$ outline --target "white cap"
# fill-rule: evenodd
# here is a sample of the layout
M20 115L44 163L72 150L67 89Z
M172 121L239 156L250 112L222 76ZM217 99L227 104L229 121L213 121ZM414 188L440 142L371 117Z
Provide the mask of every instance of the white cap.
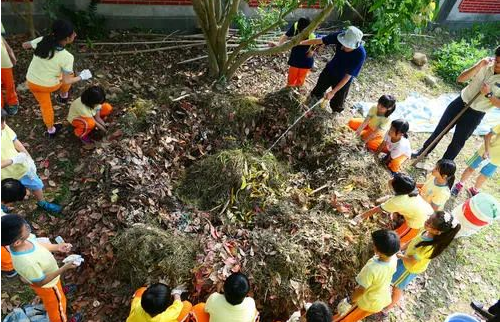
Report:
M349 26L346 30L340 33L337 38L340 43L344 46L352 49L356 49L365 43L362 41L363 33L361 30L353 26Z

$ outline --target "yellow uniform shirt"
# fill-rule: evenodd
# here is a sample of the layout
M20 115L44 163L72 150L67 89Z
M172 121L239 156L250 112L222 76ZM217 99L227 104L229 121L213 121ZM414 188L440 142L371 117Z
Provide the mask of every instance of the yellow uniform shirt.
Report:
M60 84L62 75L62 73L73 73L73 65L74 59L73 55L63 48L60 48L55 50L54 56L50 59L45 59L34 55L28 69L26 77L28 81L37 85L48 87L51 87ZM31 45L35 49L37 45L42 39L42 37L40 37L31 41Z
M356 282L365 289L363 295L358 299L356 303L360 309L369 312L378 312L391 303L391 282L393 274L396 272L397 264L397 260L394 255L389 262L380 261L375 255L365 265L357 276L356 278Z
M434 176L430 175L429 177L420 190L420 194L424 200L432 206L436 206L438 210L442 210L447 202L451 195L450 190L447 184L441 185L437 184Z
M487 66L480 69L477 73L472 79L468 86L464 88L461 92L461 96L465 103L469 103L480 90L483 83L488 84L495 97L500 98L500 86L497 85L500 84L500 74L494 74L494 62ZM487 112L494 107L490 100L481 93L472 104L471 108L477 111L483 112Z
M409 244L406 250L405 255L412 256L418 261L411 265L403 262L405 267L410 273L415 274L421 273L426 270L431 259L430 258L432 254L433 250L433 246L426 246L416 247L420 242L425 241L431 241L432 239L424 236L425 232L424 228Z
M232 305L227 302L223 294L214 293L209 296L205 306L205 312L210 313L210 322L254 322L257 315L257 312L254 300L247 296L240 305Z
M500 166L500 124L499 124L492 128L491 132L492 132L496 135L491 139L490 144L490 148L489 152L490 160L491 163L497 166ZM485 151L484 143L479 150L478 153L481 156L481 158Z
M432 207L419 195L412 197L408 195L399 195L393 197L381 205L381 207L384 211L392 213L396 212L400 214L404 217L406 221L408 226L413 229L419 229L424 227L424 224L428 217L433 214L434 211Z
M368 125L369 126L371 130L375 131L380 130L385 130L388 126L390 120L386 117L377 115L377 106L373 106L369 111L367 117L371 117L370 118Z
M146 312L145 312L141 305L141 296L136 296L132 301L131 308L129 316L125 322L177 322L177 318L180 314L182 310L183 306L182 302L179 300L175 300L172 305L168 307L165 311L155 316L156 317L152 317Z
M97 105L94 109L90 108L81 102L81 97L80 97L71 103L67 119L71 124L75 118L80 117L94 117L101 108L101 104Z
M5 30L2 22L1 27L2 38L1 41L1 68L12 68L13 66L12 62L9 55L8 54L4 41L3 35L5 34Z
M7 160L11 159L19 153L15 148L14 143L17 139L16 133L6 124L5 127L1 132L1 160ZM18 180L27 174L28 168L24 163L19 164L13 164L1 169L1 179L12 178Z
M59 269L56 260L50 251L37 242L35 235L31 234L27 240L33 244L33 249L21 252L16 252L11 249L12 261L14 268L18 273L21 276L30 282L39 282L45 279L47 274L55 271ZM61 278L58 276L42 287L44 288L50 288L55 286Z

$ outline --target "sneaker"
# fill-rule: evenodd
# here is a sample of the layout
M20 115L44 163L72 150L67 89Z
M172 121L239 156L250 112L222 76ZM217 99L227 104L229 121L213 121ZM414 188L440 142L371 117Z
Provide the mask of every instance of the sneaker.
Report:
M61 104L65 104L68 103L69 99L69 92L68 95L66 98L60 96L60 94L57 94L56 97L56 101Z
M8 114L8 115L12 116L18 113L19 105L17 104L15 105L7 105L5 106L5 110Z
M54 203L51 203L45 200L37 202L37 205L44 210L51 213L59 213L62 211L62 207L61 206Z
M455 184L451 190L451 195L455 197L460 193L463 188L463 184L460 182L459 182Z
M62 124L54 124L55 132L53 133L46 132L46 136L51 139L56 137L57 134L62 130L63 126Z
M18 275L17 271L16 270L12 270L10 271L2 271L7 278L12 278Z
M80 138L83 144L87 145L95 143L94 142L91 138L87 136L84 136Z
M70 322L83 322L83 315L80 313L76 313L67 321Z
M68 297L72 295L76 292L77 288L77 285L75 284L66 284L63 288L63 290L64 294Z
M474 187L471 187L467 190L469 197L472 197L478 194L479 192L479 190L478 189Z
M416 150L411 153L411 159L415 159L419 157L422 151L421 149L417 150Z

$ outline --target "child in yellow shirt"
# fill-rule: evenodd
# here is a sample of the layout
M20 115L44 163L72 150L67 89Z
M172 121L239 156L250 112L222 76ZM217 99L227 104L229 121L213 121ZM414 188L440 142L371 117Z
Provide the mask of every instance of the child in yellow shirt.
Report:
M184 290L180 288L176 288L171 291L167 285L161 283L157 283L147 287L141 287L134 293L129 316L125 322L182 322L186 320L192 307L191 303L187 301L181 302L181 295Z
M359 222L381 212L392 213L396 213L401 215L405 218L405 222L394 231L399 235L402 243L406 243L416 236L429 216L433 213L432 207L420 196L414 180L408 175L397 173L389 182L390 188L394 191L395 195L380 205L371 209L360 215L354 218L354 222Z
M480 173L476 180L474 187L469 188L468 191L469 196L473 196L477 194L482 186L488 179L493 177L500 163L500 124L497 124L484 138L484 143L480 148L467 162L468 168L463 173L460 180L453 188L451 193L453 196L457 196L463 188L464 184L480 166L484 160L489 160L489 162L481 168Z
M356 131L356 135L360 137L362 141L366 143L366 147L371 151L375 152L383 141L385 131L386 131L390 121L389 116L396 110L396 99L391 95L383 95L378 99L378 104L370 109L365 119L359 118L353 118L349 121L348 125L351 129Z
M417 184L420 191L420 195L430 204L435 211L439 210L443 210L446 203L451 195L450 190L453 186L455 178L456 166L453 160L441 159L437 163L431 174L424 184Z
M398 259L397 270L392 279L393 290L392 295L392 302L384 311L388 310L395 306L402 297L404 290L417 275L423 273L427 268L430 261L438 256L447 248L461 228L460 224L455 220L451 214L441 211L437 211L425 222L425 228L420 231L417 237L409 243L402 246L403 253L397 254Z
M355 289L351 299L353 306L343 315L338 314L333 317L333 322L354 322L359 321L369 316L379 312L391 303L391 296L390 285L393 274L396 272L397 260L395 255L400 249L400 241L398 235L394 232L386 229L373 232L372 237L375 256L369 260L356 277L356 281L358 285Z

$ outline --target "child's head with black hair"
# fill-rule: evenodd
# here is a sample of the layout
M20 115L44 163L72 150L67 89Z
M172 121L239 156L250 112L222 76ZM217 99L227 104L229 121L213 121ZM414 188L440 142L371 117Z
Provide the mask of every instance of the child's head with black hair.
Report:
M399 119L392 121L390 130L389 131L389 138L390 136L392 142L399 142L399 139L400 141L402 137L408 138L409 124L408 122L402 119Z
M73 25L69 22L64 20L55 20L52 25L52 32L48 35L43 37L41 41L37 45L35 49L34 54L39 57L45 59L52 59L56 51L60 47L73 42L76 35Z
M8 178L1 181L1 202L4 204L8 204L24 200L26 193L26 189L24 185L18 180L12 178Z
M332 320L332 313L328 305L323 302L319 301L316 301L310 306L306 313L306 318L307 322L331 322Z
M495 51L495 55L496 57L500 57L500 45L498 46L497 47Z
M447 184L450 189L452 188L455 180L456 165L453 160L446 159L442 159L437 162L437 163L435 167L432 172L432 175L437 178L441 178L444 180L446 180Z
M18 215L14 214L9 214L1 217L1 246L15 246L25 241L29 236L31 232L31 228L24 218Z
M247 276L239 272L231 274L225 281L224 284L224 294L226 301L232 305L237 305L241 304L247 295L250 290L250 284Z
M394 231L385 229L375 231L371 234L375 253L378 255L382 255L388 257L390 257L397 253L400 249L400 239L398 235Z
M460 223L449 213L442 211L436 211L425 223L425 230L434 237L429 241L422 241L417 244L416 247L429 246L433 246L432 254L430 258L432 259L440 255L448 246L454 238L461 228Z
M99 86L90 86L92 87L88 87L82 94L81 97L81 101L82 103L90 108L94 108L96 105L104 103L106 99L106 95L104 90L103 87Z
M173 302L170 288L166 285L162 283L157 283L150 286L146 289L142 295L141 300L141 305L145 312L146 312L152 317L153 317L165 311Z
M303 17L302 17L298 19L297 26L296 34L300 33L301 32L306 28L308 27L311 22L309 18Z
M419 195L415 180L411 176L401 173L395 173L389 183L390 188L394 191L395 195L408 195L412 197Z
M379 98L377 108L379 116L380 115L384 115L382 116L388 117L395 111L396 107L396 101L395 97L391 95L387 94L383 95Z

